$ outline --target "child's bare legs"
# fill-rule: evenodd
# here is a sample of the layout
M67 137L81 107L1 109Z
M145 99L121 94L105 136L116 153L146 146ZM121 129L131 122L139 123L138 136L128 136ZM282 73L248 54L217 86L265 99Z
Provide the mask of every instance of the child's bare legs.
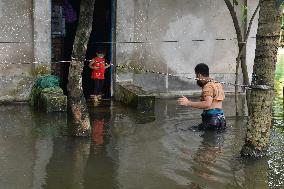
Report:
M103 85L103 80L101 79L95 79L94 82L94 95L91 95L91 99L92 97L98 99L96 100L101 100L102 97L101 92Z
M98 94L100 95L97 95L98 100L101 100L102 98L102 94Z

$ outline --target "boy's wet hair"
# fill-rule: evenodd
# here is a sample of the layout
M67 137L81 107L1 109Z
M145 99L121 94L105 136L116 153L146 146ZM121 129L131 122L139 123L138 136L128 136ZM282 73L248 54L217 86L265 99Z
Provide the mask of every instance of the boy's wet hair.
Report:
M105 54L104 48L102 47L97 47L96 52L96 54Z
M105 54L103 50L98 50L97 49L96 54Z
M195 69L195 73L197 74L201 74L203 76L208 77L209 75L209 69L208 65L207 65L204 63L198 63L200 64L196 65Z

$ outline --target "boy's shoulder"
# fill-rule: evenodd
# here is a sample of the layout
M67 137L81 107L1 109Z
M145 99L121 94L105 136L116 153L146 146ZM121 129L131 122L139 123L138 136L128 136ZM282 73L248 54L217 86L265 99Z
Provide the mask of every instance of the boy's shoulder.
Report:
M207 87L212 88L216 88L223 89L223 84L222 84L219 82L215 80L213 80L209 81L209 82L205 84L203 88L209 88Z
M215 81L211 81L209 82L205 85L203 86L202 91L202 96L212 96L214 99L219 100L224 100L225 97L223 85L219 82Z

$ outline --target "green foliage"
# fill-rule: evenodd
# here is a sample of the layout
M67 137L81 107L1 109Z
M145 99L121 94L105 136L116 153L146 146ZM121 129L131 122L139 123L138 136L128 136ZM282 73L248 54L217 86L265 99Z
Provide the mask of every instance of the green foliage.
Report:
M42 89L37 88L33 87L31 91L30 98L29 96L29 101L31 105L31 106L36 107L39 105L39 100Z
M248 7L245 5L241 4L241 12L242 14L241 19L242 23L245 23L247 19L247 13Z
M284 45L284 16L282 13L281 26L281 32L280 41L280 45L283 49Z
M42 91L42 93L50 94L54 94L63 95L63 90L59 87L50 87L48 88L44 88Z
M51 112L66 111L67 105L67 97L63 94L63 90L59 87L52 87L50 88L46 88L41 91L40 98L40 109L46 112Z
M275 94L273 102L273 117L275 120L280 119L282 119L284 111L283 97L283 93L284 73L284 55L280 53L278 56L278 60L276 66L275 76L274 85ZM281 122L275 121L274 124L274 128L278 128L277 127L284 129L283 127L283 123Z
M117 70L118 71L121 73L127 73L131 72L135 74L140 74L145 72L145 71L142 66L138 64L140 63L132 62L130 63L128 64L130 65L123 65L118 67Z
M276 7L278 10L282 8L282 3L283 5L284 0L276 0Z
M44 64L39 64L37 65L36 65L34 69L31 71L31 75L35 77L42 76L42 75L46 75L50 74L50 69L48 65Z
M129 65L132 70L134 74L139 74L143 73L143 67L142 69L141 64L135 62L131 62Z

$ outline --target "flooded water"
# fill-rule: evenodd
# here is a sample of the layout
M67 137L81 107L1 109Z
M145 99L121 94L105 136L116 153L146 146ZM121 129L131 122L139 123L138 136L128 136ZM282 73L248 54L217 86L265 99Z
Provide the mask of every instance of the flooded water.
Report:
M203 132L192 130L191 127L199 123L201 111L177 106L175 99L157 100L154 112L140 112L114 102L104 101L100 106L93 109L91 114L93 131L91 138L78 138L70 136L68 128L69 122L66 113L56 113L48 114L35 112L25 105L0 106L0 189L89 189L93 188L104 189L181 189L185 188L196 189L251 189L284 188L284 152L283 111L283 74L284 66L278 66L276 77L277 79L276 88L277 94L273 108L274 116L269 157L258 160L245 160L241 158L239 153L244 141L246 122L246 117L236 119L234 116L234 103L233 97L228 97L224 103L225 110L229 127L224 133Z
M276 128L273 133L271 152L271 157L263 160L242 160L239 156L239 152L242 146L245 128L245 119L228 118L229 128L223 133L200 132L188 129L199 123L200 111L192 110L177 106L175 100L157 100L155 113L148 113L138 112L118 104L110 104L106 102L92 112L93 128L92 138L78 138L69 136L67 114L52 114L36 113L27 106L2 106L0 112L1 117L0 138L1 149L0 154L0 188L26 189L33 188L71 189L86 188L100 188L104 189L113 188L154 188L210 188L214 189L231 188L268 188L274 186L283 186L284 157L283 148L283 133L280 116L275 121Z

